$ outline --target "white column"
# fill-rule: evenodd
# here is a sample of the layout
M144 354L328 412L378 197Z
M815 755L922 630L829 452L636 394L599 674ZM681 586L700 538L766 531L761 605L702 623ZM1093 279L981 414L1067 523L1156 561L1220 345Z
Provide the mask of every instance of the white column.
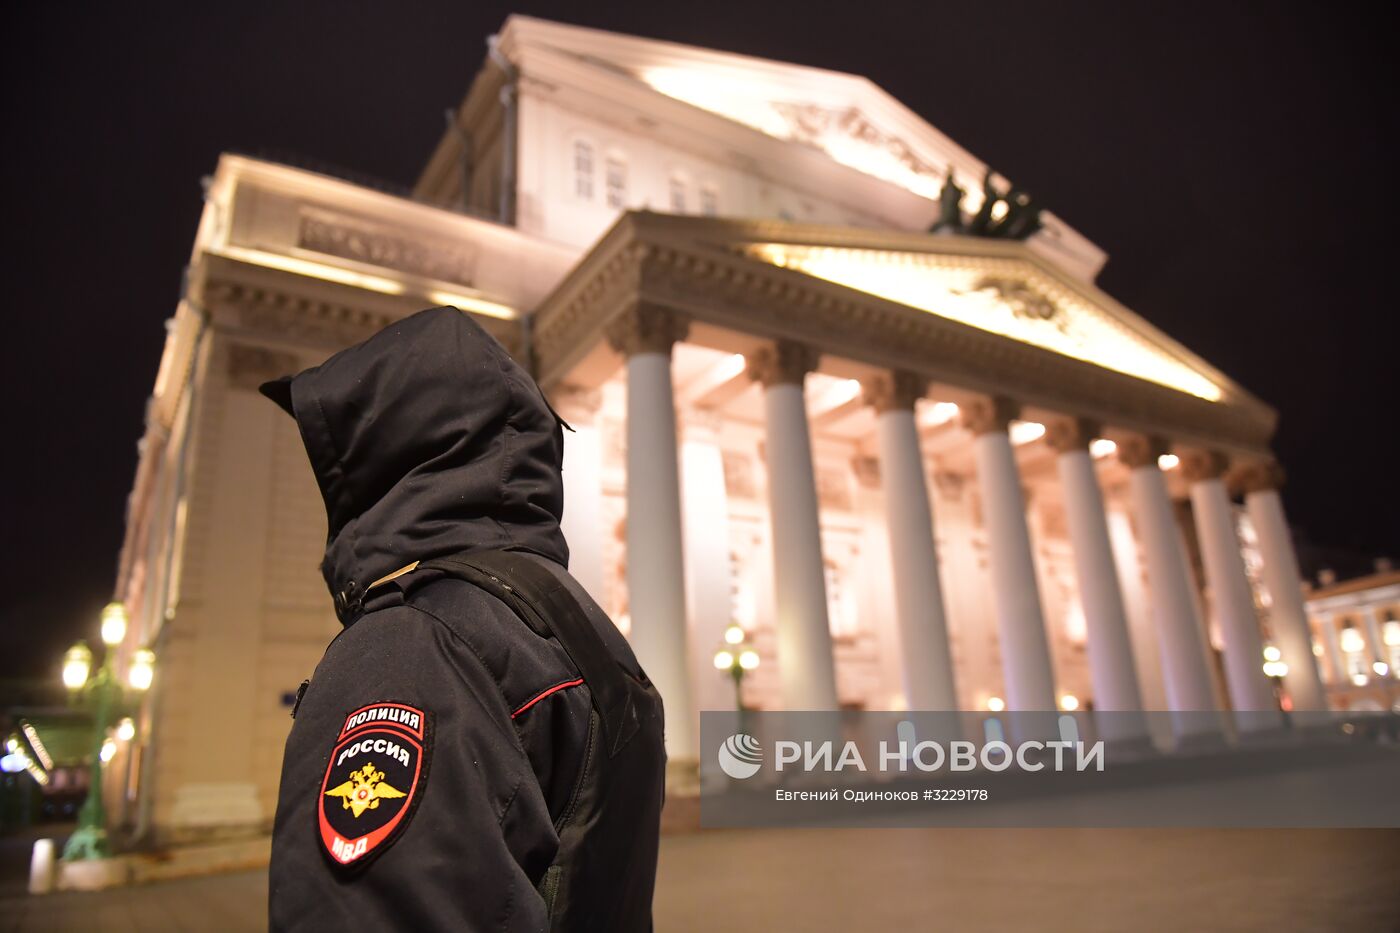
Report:
M1081 603L1085 618L1089 661L1095 711L1113 712L1119 715L1098 718L1106 735L1114 739L1142 738L1147 734L1144 717L1127 715L1143 710L1142 697L1136 674L1124 600L1110 540L1103 497L1088 446L1096 431L1079 419L1058 419L1047 425L1047 442L1057 453L1057 466L1062 487Z
M682 445L682 487L686 591L689 602L692 677L696 678L696 698L700 710L734 710L735 692L729 673L714 670L712 656L722 645L724 632L731 622L732 604L728 506L721 450L717 441L718 415L706 411L686 416L685 439Z
M985 559L985 535L977 526L975 484L974 476L935 470L930 488L938 514L938 524L935 530L951 640L956 647L956 674L960 708L984 712L986 701L993 696L1004 699L1006 695L996 638L993 630L995 613L990 575Z
M1154 628L1145 579L1145 564L1137 538L1134 533L1128 502L1123 502L1120 507L1110 506L1107 516L1109 533L1128 620L1136 672L1145 711L1160 712L1170 709L1166 697L1163 665L1160 656L1160 641ZM1163 749L1172 745L1174 733L1173 724L1159 715L1149 715L1147 724L1153 743Z
M1264 731L1282 726L1273 686L1263 671L1263 645L1254 598L1241 553L1230 499L1222 478L1227 460L1213 451L1186 451L1180 466L1190 485L1190 495L1212 608L1224 642L1224 662L1227 690L1237 726L1243 731Z
M1381 631L1379 617L1374 606L1363 609L1363 630L1372 655L1372 664L1379 663L1388 663L1388 654L1385 649ZM1379 676L1373 667L1367 671L1367 676L1373 679Z
M817 355L805 347L783 341L774 348L758 351L749 360L750 374L764 385L767 479L772 531L778 659L785 707L790 710L835 710L838 706L833 649L829 626L817 496L803 386L806 373L815 367Z
M1324 643L1331 665L1333 677L1332 682L1338 684L1345 684L1349 682L1345 657L1340 647L1338 630L1335 617L1329 616L1320 623Z
M1015 712L1053 712L1057 710L1052 662L1042 612L1026 515L1026 506L1015 456L1006 430L1015 408L1005 400L984 398L971 401L961 406L964 425L975 434L974 451L982 502L983 521L987 534L994 598L1009 710Z
M1143 436L1119 441L1119 458L1130 468L1129 493L1147 569L1153 625L1158 634L1168 704L1178 736L1218 733L1220 726L1204 648L1201 623L1183 548L1164 477L1156 461L1165 450L1161 443Z
M601 401L601 391L565 386L552 394L552 403L574 430L564 432L563 480L564 484L564 509L561 526L569 547L569 570L591 596L602 605L607 605L604 561L602 467L601 444L596 420Z
M1326 711L1329 707L1312 646L1313 640L1303 597L1301 575L1278 490L1282 482L1282 471L1274 464L1254 464L1240 472L1239 478L1245 490L1245 504L1256 534L1263 564L1262 576L1270 597L1269 619L1271 632L1288 670L1284 683L1296 711ZM1338 665L1339 680L1345 680L1345 670L1336 647L1335 628L1331 642L1324 643Z
M671 758L696 758L698 741L687 650L686 614L676 422L671 374L671 346L685 335L685 323L658 308L640 307L630 310L610 325L608 336L614 347L627 356L627 577L631 622L630 640L640 663L661 694L666 712L666 747Z
M914 412L915 401L925 393L926 381L905 373L894 373L867 386L867 400L876 408L881 477L883 484L901 647L900 653L905 693L910 710L954 711L958 706L930 502Z
M886 517L887 504L878 457L859 454L851 458L851 470L856 480L853 519L859 526L858 544L859 560L854 571L858 596L858 616L873 638L877 661L871 672L878 685L871 706L878 709L905 710L913 708L905 687L902 646L888 524Z

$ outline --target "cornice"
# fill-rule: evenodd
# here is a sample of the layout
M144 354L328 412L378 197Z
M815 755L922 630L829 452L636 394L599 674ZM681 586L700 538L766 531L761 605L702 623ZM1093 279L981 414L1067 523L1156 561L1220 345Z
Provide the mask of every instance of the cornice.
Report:
M979 257L1022 260L1047 270L1023 245L947 238L931 247L929 236L766 222L707 221L631 212L623 217L538 308L534 341L541 382L547 386L566 377L570 368L601 340L607 321L640 302L678 311L692 320L767 340L795 340L819 351L890 370L902 370L940 384L976 393L1013 396L1019 403L1105 424L1106 428L1168 436L1175 442L1218 447L1232 455L1265 453L1274 426L1274 412L1255 400L1228 392L1222 401L1212 402L846 287L748 257L736 251L745 243L769 237L782 242L823 242L872 249L922 247L975 263Z
M644 212L634 214L638 234L649 240L665 238L691 244L704 242L722 250L735 250L747 244L770 243L912 253L945 258L949 263L974 268L990 268L985 261L1009 261L1023 263L1048 280L1041 284L1110 313L1115 322L1175 355L1219 385L1232 404L1255 408L1259 417L1276 420L1275 411L1204 359L1092 283L1081 280L1023 242L964 236L931 236L918 230L876 229L765 219L750 220L699 218Z
M608 323L637 303L640 269L650 249L648 245L631 240L627 230L628 216L624 216L543 303L533 319L532 344L538 382L547 388L564 379L572 365L601 338Z
M1184 438L1201 437L1257 450L1267 444L1273 425L1245 407L1223 402L1211 402L825 281L741 257L658 244L647 253L640 275L644 298L683 310L695 319L775 339L802 339L820 350L875 365L907 370L935 381L989 394L1013 394L1022 402L1119 425L1152 425Z
M199 298L209 314L212 326L222 333L269 345L297 345L323 352L333 352L366 339L392 323L427 307L422 301L396 296L383 296L332 283L317 282L310 286L298 276L250 267L234 261L220 260L206 264L199 283ZM517 323L476 315L472 316L513 354L518 354L521 342Z

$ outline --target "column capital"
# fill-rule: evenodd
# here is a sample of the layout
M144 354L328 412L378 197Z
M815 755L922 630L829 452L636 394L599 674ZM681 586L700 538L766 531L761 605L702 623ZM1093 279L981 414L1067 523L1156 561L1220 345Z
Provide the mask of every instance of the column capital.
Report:
M807 345L791 341L781 340L772 346L761 348L748 356L747 371L751 378L760 383L766 388L783 384L802 385L807 374L815 369L820 359L820 353Z
M1087 451L1089 445L1101 430L1101 425L1088 419L1073 417L1056 417L1046 421L1046 443L1058 453L1066 453L1074 451Z
M1133 434L1121 438L1117 443L1117 451L1120 462L1132 469L1148 466L1156 467L1158 458L1168 452L1168 444L1164 439L1151 435Z
M1012 399L1000 396L978 396L961 403L959 410L963 426L977 436L998 432L1007 432L1010 421L1016 418L1020 411L1020 404Z
M1246 494L1268 491L1276 491L1282 488L1286 479L1285 472L1276 460L1269 459L1256 459L1235 464L1227 473L1227 480L1231 488Z
M685 339L688 333L689 321L684 315L661 306L650 304L636 304L609 322L605 329L606 339L612 348L627 357L642 353L661 353L669 355L674 344Z
M864 401L879 413L895 410L907 410L912 411L917 401L924 396L929 382L928 378L905 371L896 370L876 377L863 383Z
M1189 482L1194 483L1223 477L1229 465L1228 457L1218 451L1209 449L1193 448L1182 452L1180 462L1183 476Z

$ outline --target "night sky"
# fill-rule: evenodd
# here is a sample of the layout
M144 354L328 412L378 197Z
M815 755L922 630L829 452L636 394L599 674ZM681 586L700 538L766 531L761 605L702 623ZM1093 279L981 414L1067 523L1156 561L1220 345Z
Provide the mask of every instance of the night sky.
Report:
M1305 543L1305 562L1365 570L1374 555L1400 556L1396 458L1396 197L1392 169L1394 59L1387 30L1356 11L1320 5L1057 3L792 4L749 2L627 5L267 3L169 6L26 4L10 11L3 40L6 273L4 512L9 537L0 574L1 675L57 676L59 654L74 637L95 638L97 611L110 595L144 410L200 210L200 182L222 150L294 155L410 185L442 133L444 108L459 103L484 56L484 41L512 12L867 75L1109 252L1101 286L1281 411L1275 447L1290 476L1285 503Z

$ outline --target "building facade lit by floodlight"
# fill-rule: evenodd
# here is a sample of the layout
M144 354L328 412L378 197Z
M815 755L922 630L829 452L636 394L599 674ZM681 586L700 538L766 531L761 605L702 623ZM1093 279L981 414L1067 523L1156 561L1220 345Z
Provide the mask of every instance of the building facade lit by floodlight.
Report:
M1269 444L1277 420L1271 408L1094 285L1106 254L1048 211L1015 237L969 235L1015 209L983 192L1009 192L1006 180L863 77L511 16L408 198L294 167L226 154L215 169L153 392L121 565L119 596L130 610L128 645L152 645L162 664L139 730L138 822L161 839L193 838L270 825L291 698L339 627L317 568L325 542L325 513L293 423L255 391L261 381L307 367L413 311L446 303L474 316L529 366L575 432L566 436L566 527L575 574L621 624L666 700L671 757L696 756L698 710L734 708L734 686L711 657L730 625L739 625L756 655L741 684L747 708L1039 710L1277 710L1275 687L1260 666L1266 644L1288 665L1282 688L1294 710L1326 708ZM1247 564L1238 535L1247 516L1257 561Z

